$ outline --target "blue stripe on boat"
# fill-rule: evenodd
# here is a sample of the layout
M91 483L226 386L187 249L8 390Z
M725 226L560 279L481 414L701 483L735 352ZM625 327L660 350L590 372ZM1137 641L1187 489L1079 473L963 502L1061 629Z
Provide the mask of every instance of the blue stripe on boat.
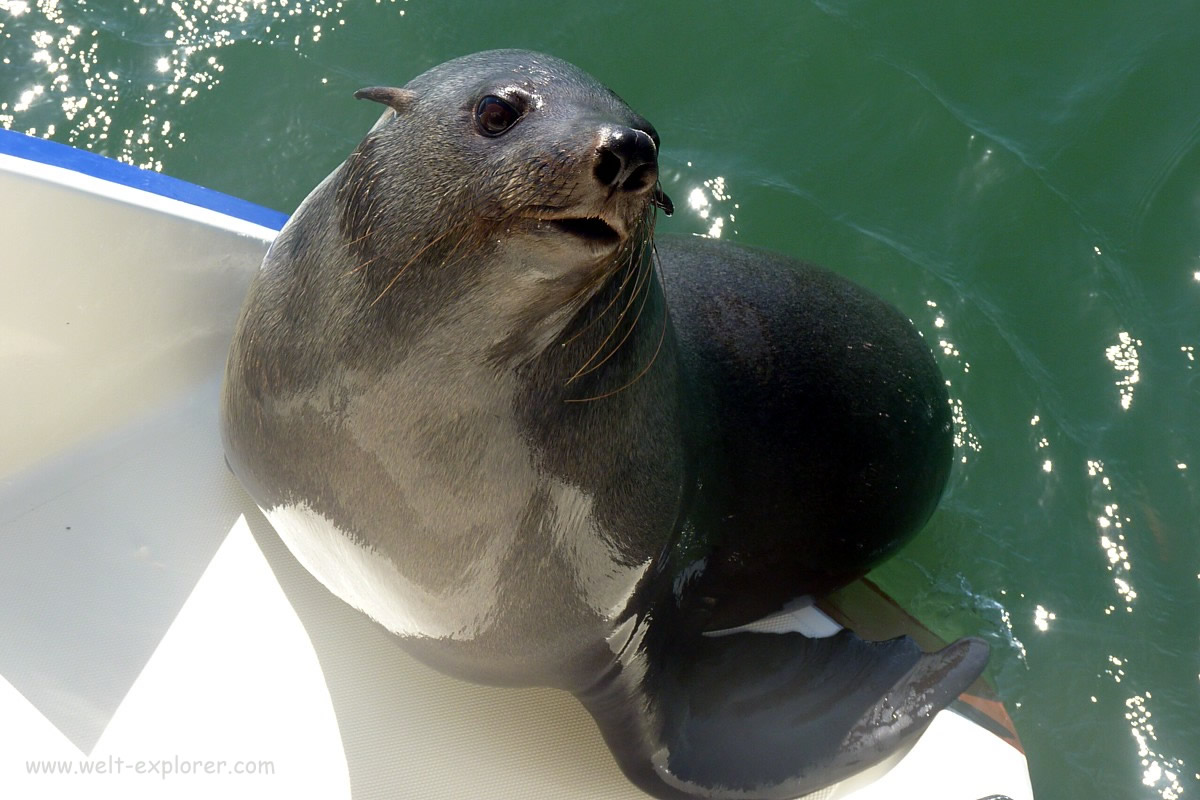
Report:
M275 230L280 229L288 218L286 214L216 191L149 170L143 169L67 145L0 128L0 153L63 168L104 180L142 190L228 215Z

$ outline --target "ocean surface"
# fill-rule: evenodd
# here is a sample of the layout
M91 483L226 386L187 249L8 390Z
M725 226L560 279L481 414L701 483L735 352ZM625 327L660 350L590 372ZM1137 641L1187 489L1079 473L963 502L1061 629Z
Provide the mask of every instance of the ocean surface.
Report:
M71 144L287 211L348 154L380 110L351 96L362 85L397 84L452 56L494 47L526 47L558 55L592 72L655 124L662 137L662 180L678 211L665 227L766 247L830 267L874 289L909 315L933 347L950 385L957 429L956 468L942 506L922 535L872 577L943 637L982 635L994 648L989 674L1018 725L1038 798L1200 798L1200 278L1200 6L1196 2L832 0L813 2L517 2L230 0L0 0L0 125Z

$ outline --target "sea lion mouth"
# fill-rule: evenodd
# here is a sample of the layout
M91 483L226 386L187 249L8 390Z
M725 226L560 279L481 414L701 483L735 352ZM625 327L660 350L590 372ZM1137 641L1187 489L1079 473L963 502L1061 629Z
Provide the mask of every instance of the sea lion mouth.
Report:
M579 217L577 218L560 218L545 220L552 226L558 230L596 245L613 246L620 243L622 236L614 227L600 217Z

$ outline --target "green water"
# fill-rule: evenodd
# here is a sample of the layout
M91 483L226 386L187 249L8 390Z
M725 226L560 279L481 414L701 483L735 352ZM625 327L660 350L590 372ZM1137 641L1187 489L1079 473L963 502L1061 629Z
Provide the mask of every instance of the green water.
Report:
M1200 796L1200 529L1200 373L1193 349L1200 345L1200 6L1193 2L659 2L237 2L0 2L0 125L68 142L287 211L351 149L379 111L349 96L363 84L398 83L451 56L500 45L543 49L588 68L654 122L663 138L664 185L679 210L668 227L769 247L827 265L873 288L909 314L936 349L958 408L959 462L941 509L922 536L874 577L943 636L982 635L995 647L990 674L1020 728L1039 798L1172 798Z

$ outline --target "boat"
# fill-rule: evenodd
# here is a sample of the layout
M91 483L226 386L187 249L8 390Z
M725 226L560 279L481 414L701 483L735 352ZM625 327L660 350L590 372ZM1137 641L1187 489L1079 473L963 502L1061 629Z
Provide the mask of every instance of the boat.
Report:
M0 129L0 214L6 233L0 284L0 430L0 546L0 795L15 797L231 797L296 796L328 798L487 797L643 798L623 776L587 715L570 695L552 690L482 688L438 674L406 656L389 633L330 594L296 562L224 465L218 429L218 395L226 352L244 292L286 215L221 193L51 141ZM1027 761L1005 708L980 681L935 720L908 752L809 797L819 800L1032 798ZM909 633L927 650L938 646L937 638L869 581L859 581L820 603L829 626L845 625L874 640ZM788 629L789 612L755 624L764 631Z

